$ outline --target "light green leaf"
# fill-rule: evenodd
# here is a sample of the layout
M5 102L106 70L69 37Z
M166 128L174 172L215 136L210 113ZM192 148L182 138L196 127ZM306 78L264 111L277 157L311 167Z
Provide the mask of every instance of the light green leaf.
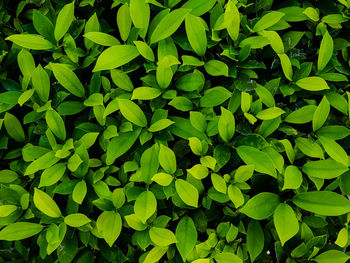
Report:
M120 88L126 91L132 91L134 88L133 84L130 79L128 75L124 72L120 70L114 69L112 70L110 70L111 77L114 84Z
M263 192L256 195L249 199L247 203L240 209L240 212L254 219L258 220L262 220L267 218L271 216L273 213L275 209L279 204L280 203L280 199L278 195L273 193L267 192Z
M150 38L150 43L152 44L164 39L172 35L179 28L186 16L191 10L190 9L178 8L180 9L176 9L169 13L165 15L156 27L153 32Z
M66 170L66 164L64 163L59 163L55 165L54 165L49 168L45 169L45 171L41 174L39 186L40 188L46 186L50 186L56 183L61 179L64 174Z
M348 229L345 227L343 227L339 232L337 236L337 238L335 242L333 243L341 247L345 247L347 245L348 241Z
M322 253L315 258L313 259L318 263L343 263L347 262L350 257L350 256L341 251L337 250L329 250Z
M185 20L185 27L188 40L191 46L198 56L202 56L206 53L207 45L207 40L206 35L205 28L200 18L190 14L187 14Z
M82 180L76 184L73 191L72 196L73 201L79 204L83 204L82 203L85 197L87 192L87 188L86 183L84 180Z
M134 211L136 215L143 224L145 224L147 220L148 219L156 212L157 206L157 201L154 195L151 191L144 191L137 197L134 206Z
M112 164L115 160L116 159L121 156L125 153L130 149L137 139L141 131L141 129L136 129L133 131L124 133L120 133L118 136L114 137L108 145L107 148L106 164L108 165Z
M293 198L293 203L302 209L316 214L327 216L337 216L345 214L350 212L350 201L345 197L334 192L326 191L315 191L313 192L305 192L297 194Z
M147 255L144 260L143 263L154 263L159 262L159 261L167 251L169 246L163 247L156 246L152 248Z
M75 1L72 2L68 4L67 4L62 8L58 14L54 31L54 35L57 42L58 41L65 35L74 19L74 3Z
M240 158L248 165L255 165L254 169L258 172L270 175L273 177L277 176L274 166L273 162L267 153L260 151L257 149L253 147L249 146L240 146L236 149Z
M220 137L226 142L228 143L232 138L235 132L235 120L234 116L231 111L228 110L223 107L221 107L221 115L219 119L218 125L218 129Z
M71 93L76 96L81 98L85 96L85 91L84 87L74 72L65 65L63 64L53 63L49 64L52 70L55 77L62 86Z
M102 32L88 32L83 35L85 38L90 40L93 42L103 46L111 46L120 45L120 43L118 39L113 36L110 35Z
M327 138L328 137L319 136L318 138L328 155L333 159L338 162L344 165L344 166L348 166L349 161L348 160L348 156L346 152L335 140Z
M303 13L306 15L312 20L316 22L319 20L319 15L317 11L312 7L307 7L304 11Z
M227 190L227 193L229 198L232 202L236 208L237 208L241 207L244 203L245 202L243 194L241 190L235 185L230 184Z
M129 7L128 3L124 3L118 10L117 15L117 23L120 35L122 40L125 41L127 40L131 29L131 19L130 14Z
M177 241L176 246L184 262L185 262L188 255L192 250L195 247L197 239L197 231L194 223L192 219L188 216L187 216L182 217L182 218L177 225L176 229L175 234Z
M110 211L104 211L103 222L100 223L103 225L102 231L103 233L103 237L109 246L112 247L115 241L116 241L120 234L122 229L122 220L120 215L118 212Z
M167 173L171 174L175 173L175 172L177 168L176 162L176 158L174 153L171 149L166 146L162 144L160 145L159 156L159 162L161 166Z
M8 135L16 141L20 142L24 142L25 140L25 134L21 124L17 117L8 112L6 112L4 118L4 125Z
M325 80L324 79L320 77L312 76L313 77L302 78L304 79L299 79L296 83L296 85L303 89L310 91L317 91L329 89L329 87Z
M330 105L326 97L324 96L319 104L316 109L314 113L312 123L314 132L323 126L323 125L327 119L330 111Z
M177 243L177 240L174 234L174 233L167 229L163 228L155 227L151 227L151 228L149 231L149 235L151 240L155 245L163 247L175 243Z
M151 100L160 96L162 92L161 91L160 89L149 87L140 87L135 89L134 88L132 95L131 100L138 100L136 99L143 100Z
M219 86L208 89L204 93L204 97L203 95L200 99L200 106L203 107L214 107L220 105L232 96L232 93L223 87Z
M63 215L62 214L59 208L53 199L46 193L42 191L35 187L34 191L34 195L33 200L35 205L40 211L49 216L55 218L61 217Z
M42 67L40 64L32 71L32 79L31 77L33 87L41 100L44 102L47 102L49 98L50 90L50 81L49 77L47 73Z
M209 173L208 168L206 166L199 164L197 164L192 167L193 168L187 169L187 172L193 176L195 178L199 180L203 179L207 177Z
M17 210L18 207L14 205L1 205L0 208L0 218L6 217L10 215Z
M125 99L118 99L118 103L120 108L120 111L125 118L129 121L141 127L146 127L147 125L147 121L146 117L140 107L135 103L129 100Z
M238 9L235 4L234 1L229 1L226 6L225 12L224 15L224 23L226 27L228 33L232 40L235 41L237 40L239 34L240 24L240 15Z
M143 29L141 30L143 38L146 35L150 19L150 9L149 5L146 1L142 0L130 0L130 13L131 19L135 27L138 28Z
M239 257L233 253L231 252L220 252L222 253L217 253L214 258L215 259L217 263L243 263L243 260ZM202 262L195 262L198 263L206 263L206 261Z
M273 219L276 230L281 242L282 247L286 242L297 234L299 230L299 224L294 211L293 210L288 204L282 203L277 206L277 207L273 215Z
M12 241L21 240L31 237L41 232L43 228L43 226L39 224L26 222L15 222L4 227L0 232L0 240Z
M284 184L282 190L291 189L297 189L301 186L303 178L301 171L295 166L291 165L286 167L284 174Z
M209 60L204 66L205 69L209 75L216 76L228 76L229 70L228 66L223 62L219 60Z
M141 41L133 41L138 51L142 56L148 60L152 61L153 62L155 61L155 57L153 51L145 42Z
M140 162L141 166L141 176L144 182L148 184L151 184L151 180L152 176L156 174L158 171L159 165L158 154L159 150L158 146L155 144L143 152L141 158Z
M254 26L253 29L256 32L258 32L270 27L277 23L285 14L281 12L275 11L271 11L263 16Z
M140 55L136 47L131 45L117 45L108 48L101 53L96 62L96 64L93 70L93 72L95 72L103 70L114 69L123 66L123 65L128 63Z
M54 45L49 41L40 36L32 34L14 34L4 39L11 41L20 46L26 48L34 50L48 50L54 47Z
M333 49L334 43L333 45L333 40L328 31L326 31L322 39L319 52L317 64L318 71L320 71L324 69L330 60L333 54Z
M56 163L60 160L59 158L55 157L55 153L54 151L50 151L42 155L31 163L29 165L26 169L24 175L28 175L33 174L40 170L45 169L50 167Z
M313 158L317 158L324 159L324 154L322 149L320 145L316 142L310 138L307 138L299 137L295 139L296 146L298 147L301 152L308 156Z
M150 126L148 130L151 132L155 132L160 131L167 128L168 127L174 123L174 122L168 119L161 119L157 121Z
M236 171L234 175L234 178L235 182L242 183L250 179L254 172L255 167L256 166L252 164L250 165L243 165L239 167Z
M269 120L274 119L282 115L285 111L278 107L272 107L261 111L257 113L256 117L259 119L264 120Z
M279 57L281 62L282 69L286 78L290 81L292 81L293 75L293 71L291 63L289 57L285 54L278 54ZM298 83L297 84L298 86Z
M18 53L17 58L18 65L24 77L25 76L31 76L33 71L35 68L35 64L34 59L31 53L25 49L23 49Z
M54 34L54 27L50 19L44 15L38 10L37 9L33 9L33 25L36 31L41 35L50 41L55 41Z
M303 167L303 172L307 174L308 176L325 179L332 179L337 177L349 170L348 167L343 164L331 159L330 159L325 160L313 161L308 161Z
M135 215L137 214L131 214L124 217L127 223L131 228L136 230L138 231L142 231L146 229L147 228L147 224L142 223L142 221Z
M260 255L263 250L264 246L264 234L263 230L260 225L258 221L251 220L248 225L247 234L247 249L249 253L251 260L251 262L254 262L256 258Z
M284 45L281 38L277 32L273 31L262 31L260 34L269 40L269 43L272 49L280 56L281 63L283 68L284 66L286 71L290 75L286 78L291 77L292 74L290 74L291 68L291 64L289 67L288 63L289 57L285 54L284 53Z
M69 226L74 227L80 227L92 221L85 215L81 213L73 213L68 215L64 218L64 222Z
M284 121L287 122L297 124L301 124L309 122L313 119L314 112L316 111L317 106L313 105L306 105L301 108L296 110L292 112L286 117Z
M60 140L64 141L66 138L66 132L65 125L62 118L61 117L56 111L52 110L48 110L45 115L45 119L47 124L50 129Z
M188 205L194 207L198 207L198 203L199 195L197 188L188 182L182 179L178 179L175 181L175 185L176 191L183 202Z
M165 173L158 173L156 174L151 178L153 182L154 181L158 184L162 186L166 186L170 185L173 180L173 176L170 175Z
M248 112L251 106L252 97L249 93L245 92L241 92L241 108L244 113Z
M211 177L212 184L215 190L221 193L226 194L227 188L226 182L223 177L215 173L213 173L212 172Z

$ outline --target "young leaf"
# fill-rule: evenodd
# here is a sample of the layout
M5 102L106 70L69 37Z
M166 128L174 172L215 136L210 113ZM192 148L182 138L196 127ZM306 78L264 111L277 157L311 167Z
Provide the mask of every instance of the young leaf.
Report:
M268 192L264 192L256 195L250 199L248 201L240 210L240 212L246 215L251 218L258 220L262 220L267 218L270 217L273 213L275 209L279 204L280 200L279 196L273 193Z
M72 227L80 227L92 221L85 215L80 213L75 213L67 215L64 219L65 224Z
M93 72L95 72L103 70L114 69L124 65L128 63L140 55L136 47L131 45L117 45L108 48L101 53L96 62L96 64L93 70Z
M326 31L322 39L319 52L317 64L318 71L322 71L326 66L330 60L333 54L333 49L334 43L333 45L333 40L328 31Z
M85 96L85 91L84 87L74 72L65 65L63 64L53 63L49 64L52 70L55 77L62 86L71 93L76 96L81 98Z
M284 184L282 190L291 189L297 189L301 186L303 178L301 171L295 166L291 165L286 167L284 174Z
M297 124L301 124L309 122L313 119L314 113L315 112L317 107L314 105L307 105L292 112L286 117L284 121L287 122Z
M167 173L171 174L175 173L177 167L176 162L176 158L174 153L171 149L166 146L162 144L160 145L159 156L159 162L162 167Z
M33 87L41 100L44 102L47 102L49 98L50 90L50 80L48 75L46 71L42 67L40 64L32 71L32 79L31 77Z
M316 109L314 113L312 123L314 132L323 126L323 125L327 119L330 111L330 105L326 97L324 96L319 104Z
M27 222L15 222L4 227L0 232L0 240L12 241L21 240L31 237L41 232L43 228L43 226L39 224Z
M218 130L221 138L227 143L231 140L234 134L235 130L235 120L233 114L228 110L222 107L221 108L221 115L219 119L218 126Z
M205 69L209 75L216 76L228 76L229 70L228 66L223 62L218 60L209 60L204 66Z
M57 42L58 41L65 35L74 19L74 5L75 1L65 5L60 11L57 16L56 23L54 31L54 35Z
M126 2L125 4L119 7L117 14L117 23L120 35L122 40L125 41L127 40L131 29L131 21L129 9L129 6Z
M157 201L154 195L151 191L144 191L137 197L134 206L134 211L136 215L143 224L145 224L148 218L149 218L156 212L157 206Z
M289 57L285 54L278 54L279 57L281 62L282 69L286 78L290 81L292 81L293 76L293 72L291 63ZM299 86L298 83L297 85Z
M147 121L146 117L143 112L137 104L129 100L125 99L118 99L118 103L120 108L120 111L125 118L129 121L141 127L146 127L147 125Z
M140 41L133 41L138 51L142 56L148 60L152 61L153 63L155 60L155 59L153 51L147 44L147 43Z
M74 201L79 204L83 204L82 203L85 197L87 192L87 189L86 182L83 180L79 182L75 185L72 195L73 202Z
M89 32L84 34L84 37L89 40L100 45L107 46L111 46L120 45L120 43L118 39L111 35L101 32Z
M332 179L337 177L349 170L348 167L343 164L331 159L326 159L328 160L312 161L308 161L303 167L303 172L307 174L308 176L325 179Z
M198 56L202 56L206 53L207 45L207 40L206 35L205 28L200 18L192 15L191 14L187 14L185 20L185 26L187 37L191 46Z
M32 34L14 34L4 39L11 41L20 46L26 48L34 50L48 50L54 47L54 45L49 41L40 36Z
M19 120L13 115L7 112L6 111L4 118L4 125L6 130L10 137L19 142L24 142L25 140L25 134L21 124Z
M318 263L331 263L329 262L343 263L347 262L350 257L350 256L346 254L342 251L336 250L329 250L320 254L316 257L312 260L314 260Z
M149 235L151 240L155 245L164 247L174 243L177 243L177 240L174 234L174 233L167 229L163 228L155 227L151 227L151 228L149 231Z
M120 215L118 212L110 211L104 211L103 213L105 214L101 223L103 226L102 230L103 234L103 237L109 246L112 247L115 242L119 236L121 232L122 228L122 220Z
M135 89L134 88L132 95L131 100L138 100L136 99L143 100L151 100L160 96L162 92L161 91L160 89L149 87L140 87Z
M59 163L57 164L52 166L46 169L45 170L41 175L40 179L39 188L46 186L50 186L58 182L63 176L66 170L66 164L64 163Z
M162 119L160 120L159 120L151 125L148 130L151 132L157 132L167 128L168 127L174 123L174 122L168 119Z
M238 9L235 4L234 1L229 1L226 6L225 12L224 15L224 23L226 27L228 33L232 40L235 41L237 40L239 34L240 24L240 15Z
M281 242L281 244L283 247L286 242L297 234L299 230L299 224L295 214L292 208L287 204L282 203L277 206L277 207L273 215L273 219L276 230Z
M47 124L50 129L60 140L64 141L66 138L66 130L64 122L60 115L55 111L53 110L48 110L45 115L45 119Z
M31 53L25 49L23 49L18 53L17 58L18 65L23 75L24 76L29 75L27 76L31 76L33 71L35 68L35 64L34 59Z
M265 15L254 25L253 30L256 32L258 32L270 27L277 23L285 14L281 12L275 11L271 11Z
M175 234L177 241L176 246L184 262L185 262L188 255L192 250L195 247L197 239L197 231L194 223L192 219L188 216L184 216L179 222L177 225L176 229Z
M329 87L325 80L320 77L318 77L312 76L314 77L309 77L301 79L299 79L296 83L296 85L303 89L310 91L317 91L329 89Z
M261 111L257 113L256 117L259 119L264 120L269 120L274 119L282 115L284 112L281 108L277 107L272 107Z
M199 195L197 188L188 182L182 179L178 179L175 181L175 185L176 191L180 197L183 202L188 205L194 207L198 207L198 203Z
M333 159L342 164L346 166L348 166L349 161L348 160L348 156L346 152L335 140L327 138L328 137L319 136L318 138L328 155Z
M33 200L35 205L40 211L49 216L55 218L61 217L63 215L62 214L59 208L53 199L46 193L42 191L35 187L34 191L34 195Z
M146 1L142 0L130 0L130 13L131 19L135 27L138 28L142 29L143 35L144 37L147 31L150 19L150 9L149 5Z

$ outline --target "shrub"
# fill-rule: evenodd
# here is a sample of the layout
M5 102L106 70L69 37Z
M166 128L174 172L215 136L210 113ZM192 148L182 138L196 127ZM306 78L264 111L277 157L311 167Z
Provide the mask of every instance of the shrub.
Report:
M197 0L122 0L106 1L96 0L66 1L52 0L18 1L2 0L0 12L1 51L0 84L0 256L1 262L181 262L208 263L269 262L295 262L342 263L348 260L348 237L350 180L348 152L350 147L348 78L349 1Z

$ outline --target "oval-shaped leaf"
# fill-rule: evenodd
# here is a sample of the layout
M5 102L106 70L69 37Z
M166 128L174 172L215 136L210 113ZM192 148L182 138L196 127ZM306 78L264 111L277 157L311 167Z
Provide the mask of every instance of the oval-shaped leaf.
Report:
M9 40L22 47L35 50L48 50L54 47L54 45L49 41L40 36L32 34L15 34L6 38L6 40Z
M31 237L41 232L43 228L43 226L39 224L26 222L15 222L4 227L0 232L0 240L12 241L21 240Z
M297 234L299 230L299 224L294 211L293 210L288 204L280 203L282 204L279 204L274 212L273 217L274 224L282 245L283 247L286 242Z
M40 211L49 216L55 218L61 217L63 215L62 214L59 208L53 199L46 193L36 188L34 190L34 195L33 200L35 205Z
M312 76L313 77L302 78L304 79L299 79L296 83L296 85L303 89L310 91L317 91L329 89L329 87L325 80L324 79L320 77Z
M65 35L74 19L74 2L76 1L74 1L70 3L65 5L60 11L57 16L55 28L54 30L54 34L56 41L58 41Z
M333 54L333 40L327 30L326 31L323 36L320 47L317 64L318 71L320 71L324 69L330 60Z
M120 111L125 118L129 121L141 127L146 127L147 125L147 121L146 117L143 112L137 104L129 100L125 99L118 99L118 103L119 105Z
M248 201L240 210L240 212L254 219L258 220L262 220L267 218L271 216L273 213L276 207L279 205L280 201L279 196L276 194L268 192L264 192L256 195L250 199Z
M137 198L134 205L134 212L141 222L145 224L147 220L148 219L156 212L157 206L157 201L154 195L151 191L143 191Z
M199 195L197 188L188 182L182 179L178 179L175 181L175 185L176 191L180 197L183 202L188 205L194 207L198 207L198 203Z
M205 28L200 18L190 14L187 14L186 18L185 19L185 27L188 40L191 46L198 56L202 56L206 53L207 45L207 40L206 35Z

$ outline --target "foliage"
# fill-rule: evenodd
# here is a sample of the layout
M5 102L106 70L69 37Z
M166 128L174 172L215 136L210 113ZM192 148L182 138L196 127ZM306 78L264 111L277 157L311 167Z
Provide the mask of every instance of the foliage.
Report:
M350 219L349 125L350 95L348 91L349 59L349 1L197 0L75 0L46 0L20 1L0 0L0 262L145 262L237 263L242 262L298 262L343 263L350 259L348 226Z

